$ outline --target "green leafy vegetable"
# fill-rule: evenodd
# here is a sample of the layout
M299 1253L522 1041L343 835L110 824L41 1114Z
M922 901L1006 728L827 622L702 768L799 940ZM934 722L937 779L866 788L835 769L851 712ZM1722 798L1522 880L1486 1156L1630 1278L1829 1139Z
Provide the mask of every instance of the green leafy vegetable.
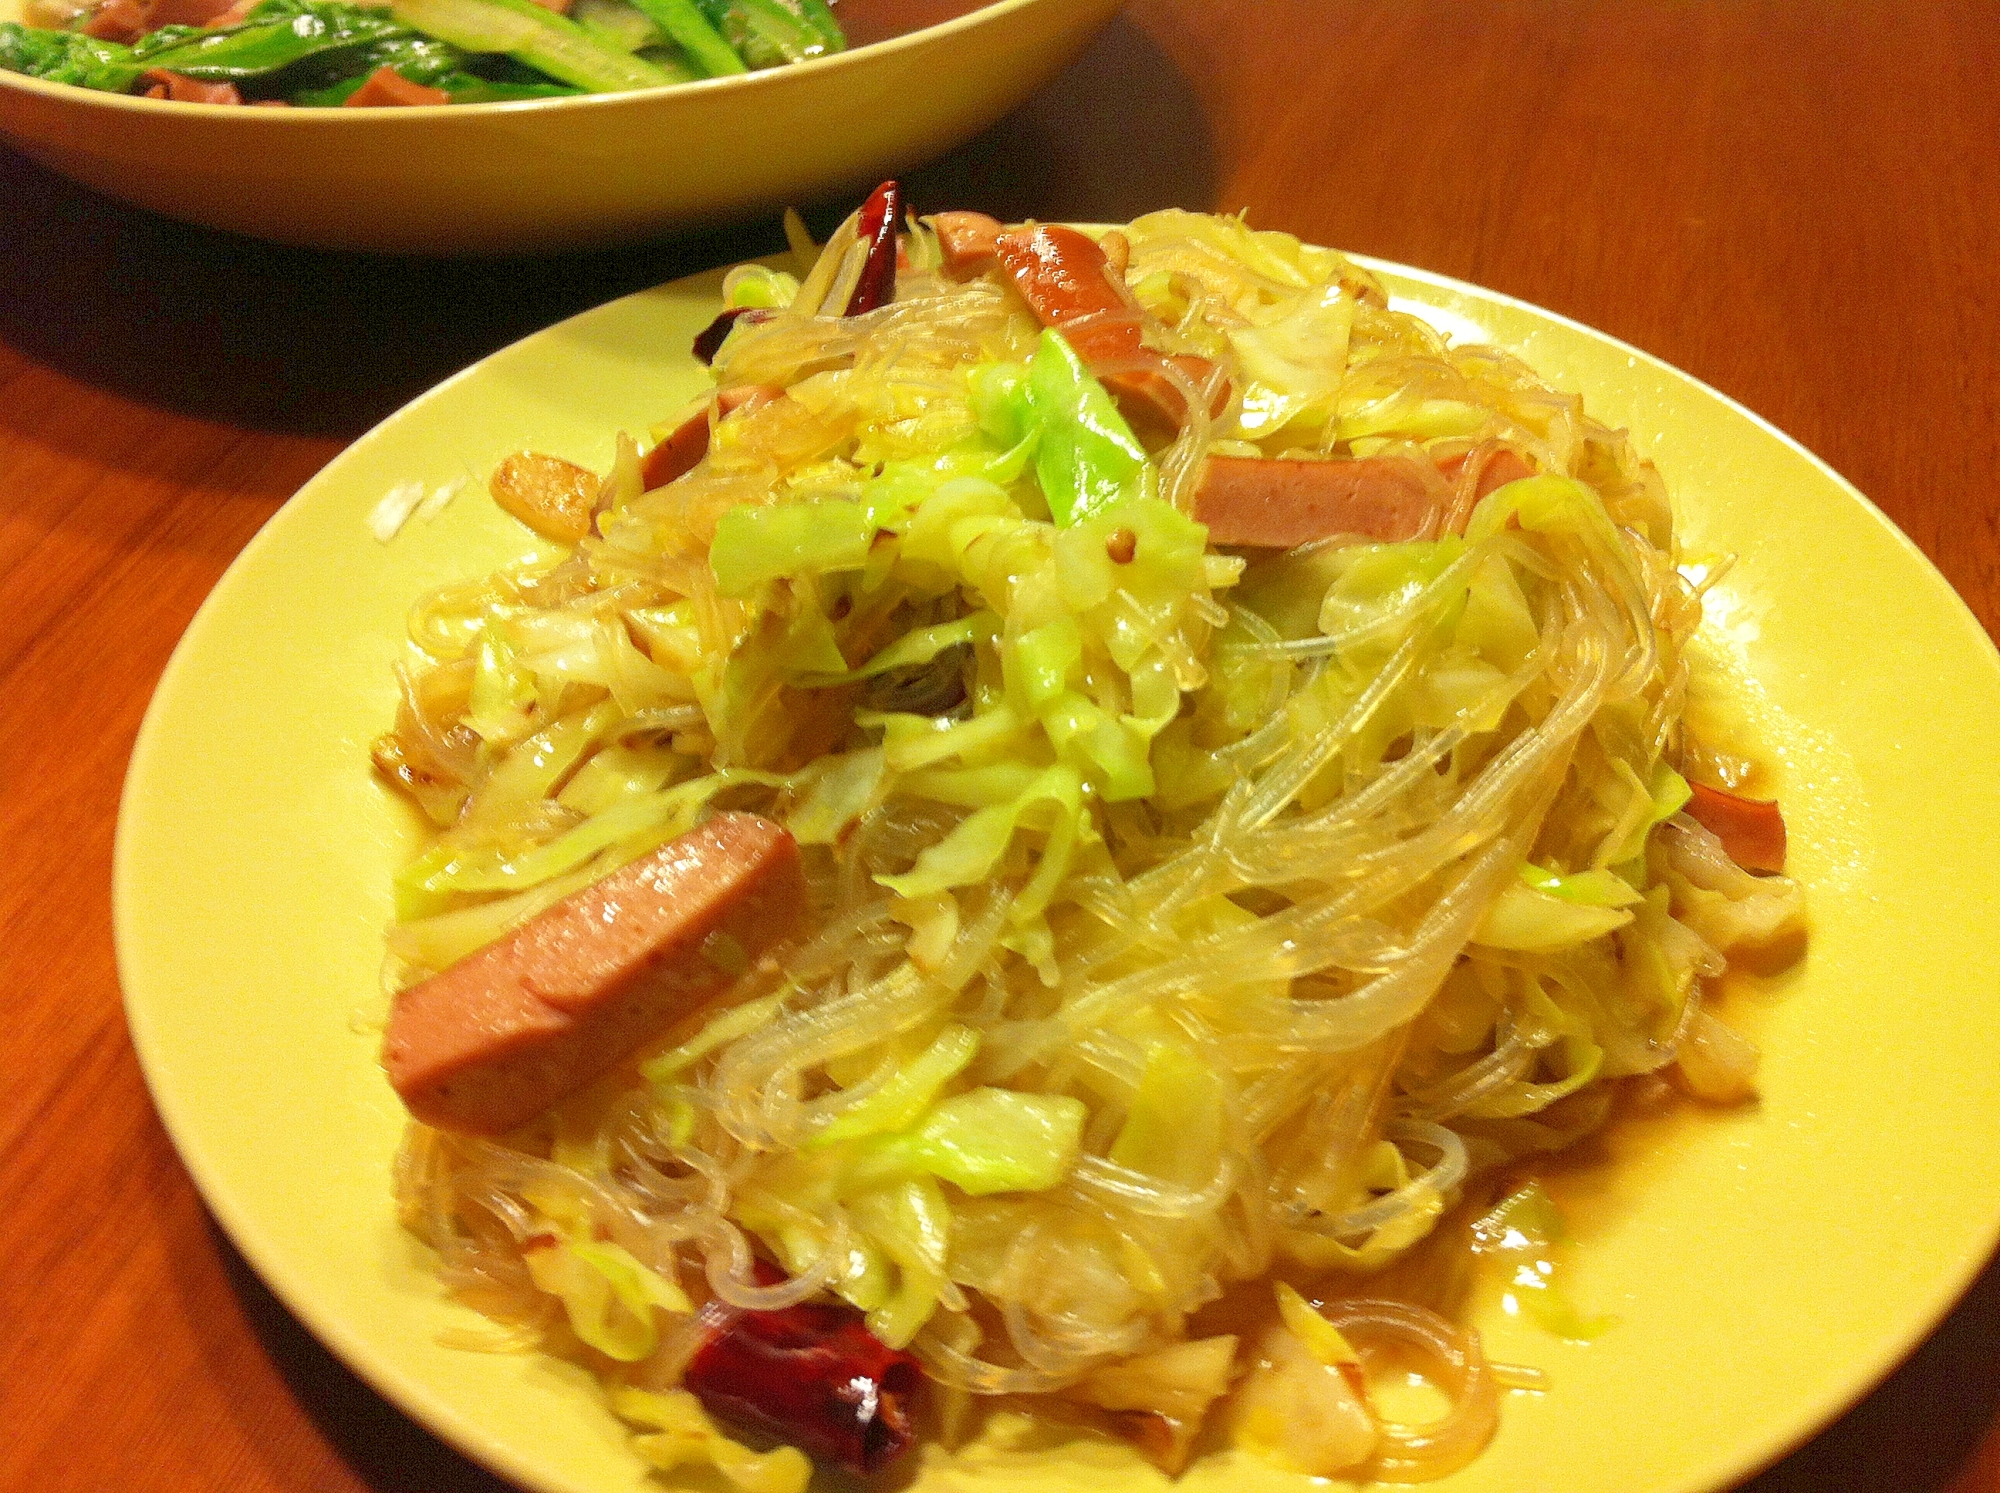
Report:
M417 31L474 52L496 52L512 56L555 79L589 91L617 91L662 85L674 80L661 68L603 43L579 25L529 0L396 0L392 7L395 17Z
M266 0L240 24L217 30L185 26L160 27L129 46L69 32L0 23L0 69L109 92L130 92L153 67L207 82L259 85L246 91L308 107L341 106L379 67L390 67L411 83L442 89L454 103L510 101L645 87L745 71L745 60L702 11L712 9L762 66L793 62L841 49L845 43L824 4L790 0L735 0L720 6L686 0L582 0L574 21L527 0L399 0L391 7L353 4L343 0Z
M1002 1192L1036 1192L1054 1187L1070 1172L1079 1153L1086 1108L1075 1098L980 1087L938 1103L915 1131L877 1137L859 1151L850 1176L858 1182L919 1172L945 1180L973 1197Z
M360 52L371 44L411 34L382 10L327 0L265 0L241 24L213 31L185 26L160 27L130 46L95 40L78 32L46 31L0 24L0 68L105 91L129 92L144 73L157 67L206 82L246 82L270 77L311 59Z
M1055 522L1066 527L1124 498L1146 496L1152 473L1145 452L1102 384L1088 370L1066 340L1053 329L1045 329L1030 368L1026 392L1041 434L1035 469Z
M148 65L135 59L131 47L86 36L79 32L52 31L26 27L14 22L0 23L0 69L50 81L115 92L127 92Z
M1614 1316L1584 1316L1570 1299L1560 1283L1568 1232L1566 1222L1553 1200L1538 1183L1528 1183L1472 1224L1473 1250L1503 1267L1507 1274L1507 1309L1523 1309L1545 1330L1568 1339L1582 1341L1597 1337L1617 1323Z
M722 76L747 71L746 64L706 17L694 0L633 0L634 4L679 46L698 75L706 77Z
M597 38L624 51L636 53L668 43L665 32L646 14L624 0L577 0L570 11L571 18Z
M856 569L866 562L877 527L875 514L864 504L843 500L732 509L719 520L710 553L710 565L723 596L746 597L764 582L782 577Z
M697 0L705 17L749 67L762 69L805 60L831 51L824 34L799 10L777 0Z
M955 1024L947 1026L921 1054L894 1069L874 1093L840 1114L814 1138L814 1145L906 1129L917 1121L933 1103L944 1085L971 1061L980 1044L979 1034Z
M150 67L162 68L207 82L237 82L266 77L310 59L359 49L392 38L408 38L408 30L380 10L364 10L355 6L318 4L285 18L263 20L264 6L243 26L208 35L153 53L147 60Z
M829 52L846 50L847 40L826 0L784 0L787 5L801 15L816 29Z

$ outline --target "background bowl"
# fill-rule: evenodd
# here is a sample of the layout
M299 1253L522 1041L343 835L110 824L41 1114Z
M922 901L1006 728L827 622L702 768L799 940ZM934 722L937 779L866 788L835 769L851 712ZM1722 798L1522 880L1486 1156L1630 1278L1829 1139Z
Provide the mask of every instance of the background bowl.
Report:
M0 135L30 157L95 189L177 218L280 242L327 248L450 254L559 250L633 242L672 228L860 189L961 143L1057 74L1119 7L1121 0L1001 0L964 16L894 39L790 67L637 92L518 103L415 108L294 110L183 104L103 93L0 72ZM20 0L0 0L0 20L20 18Z

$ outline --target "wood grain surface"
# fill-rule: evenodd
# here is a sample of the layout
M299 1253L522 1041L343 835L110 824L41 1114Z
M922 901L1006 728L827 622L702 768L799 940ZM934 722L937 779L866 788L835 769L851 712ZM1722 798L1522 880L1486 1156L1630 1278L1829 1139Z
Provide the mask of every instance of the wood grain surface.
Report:
M558 316L780 242L767 222L590 257L445 265L312 254L209 234L116 206L0 150L0 965L0 1265L0 1490L456 1493L500 1487L366 1390L275 1303L212 1224L153 1114L121 1017L107 892L120 778L147 698L181 630L241 545L341 445L431 383ZM1929 554L1990 632L2000 623L2000 253L2000 20L1983 0L1811 4L1793 0L1137 0L1064 77L984 136L906 180L918 209L979 205L1002 215L1115 219L1161 205L1249 211L1257 223L1476 281L1567 314L1661 355L1768 417L1844 472ZM1757 1493L2000 1491L2000 1271L1989 1269L1956 1311L1870 1398L1752 1484Z

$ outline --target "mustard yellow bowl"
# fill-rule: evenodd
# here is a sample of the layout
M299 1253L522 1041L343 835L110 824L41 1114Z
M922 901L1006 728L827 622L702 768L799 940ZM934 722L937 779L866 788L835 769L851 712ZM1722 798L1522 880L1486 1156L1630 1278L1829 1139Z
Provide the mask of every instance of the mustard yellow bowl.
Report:
M1119 7L1120 0L1002 0L922 31L787 68L633 92L515 103L381 109L257 109L148 100L0 73L0 136L30 157L104 193L183 220L286 243L329 248L440 254L502 253L590 247L637 241L675 226L710 221L865 186L965 141L1060 71ZM19 19L21 0L0 0L0 20Z

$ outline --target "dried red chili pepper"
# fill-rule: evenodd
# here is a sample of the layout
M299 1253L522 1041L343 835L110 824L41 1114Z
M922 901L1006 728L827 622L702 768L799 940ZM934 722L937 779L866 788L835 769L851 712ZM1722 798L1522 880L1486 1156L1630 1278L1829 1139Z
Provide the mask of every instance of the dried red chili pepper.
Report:
M688 1364L683 1383L713 1416L795 1446L811 1457L862 1475L879 1471L906 1450L913 1436L912 1413L923 1375L910 1354L888 1348L868 1331L861 1313L845 1305L811 1302L775 1311L734 1313L722 1319ZM760 1267L759 1279L780 1278L767 1267Z
M750 324L768 320L770 312L761 308L738 307L723 311L692 341L692 354L705 365L712 364L714 357L739 319L746 318Z
M857 225L858 238L868 244L868 253L856 285L843 312L846 317L862 314L890 301L894 298L897 260L897 230L901 217L901 195L899 183L892 180L879 185L862 206Z

